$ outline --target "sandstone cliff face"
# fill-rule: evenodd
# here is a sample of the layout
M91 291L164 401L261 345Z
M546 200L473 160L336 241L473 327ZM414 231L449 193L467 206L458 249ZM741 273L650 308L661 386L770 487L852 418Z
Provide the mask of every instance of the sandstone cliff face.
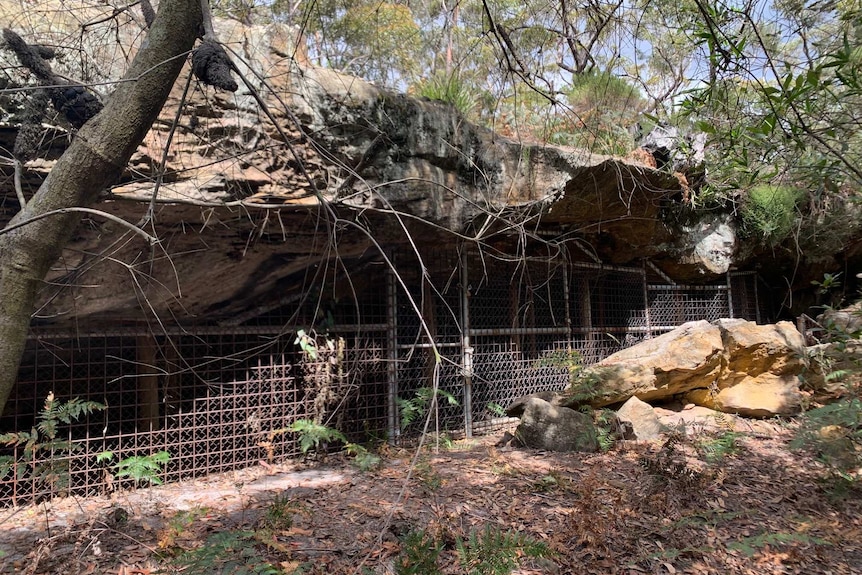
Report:
M60 323L74 316L135 320L143 300L154 310L225 323L252 314L259 300L282 301L312 271L337 258L360 261L379 248L413 243L432 247L458 240L452 233L479 241L514 245L523 232L584 240L602 261L628 264L644 257L675 264L681 278L708 277L727 271L736 241L731 222L718 231L721 249L680 247L700 244L711 235L698 226L671 226L664 215L683 194L677 177L637 163L576 150L513 141L471 123L447 105L388 92L356 78L307 65L295 56L295 30L281 25L244 26L232 21L217 21L216 30L237 65L240 88L235 94L217 91L181 77L164 112L137 153L124 177L96 207L133 223L141 222L163 242L151 249L109 220L88 218L49 281L40 315L48 323ZM23 187L27 198L36 190L69 136L57 119L46 119L47 142L24 170ZM94 48L93 58L106 57L98 76L118 77L141 35L141 19L130 14L118 31L128 35L110 51ZM35 19L18 31L30 41L49 42L58 35L67 38L76 23L56 27ZM3 166L3 222L17 210L10 167ZM17 129L11 104L0 126L0 143L10 149ZM96 21L108 8L92 5L84 20Z

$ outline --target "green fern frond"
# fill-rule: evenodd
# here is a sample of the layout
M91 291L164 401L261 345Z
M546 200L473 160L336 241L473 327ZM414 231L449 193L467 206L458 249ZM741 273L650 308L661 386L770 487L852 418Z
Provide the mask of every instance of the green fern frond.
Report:
M470 575L507 575L518 566L521 557L530 557L543 558L552 556L552 552L547 545L517 531L503 531L493 525L487 525L483 531L472 530L466 542L459 537L456 542L456 548L462 568Z
M307 419L298 419L288 428L291 431L300 435L300 448L303 453L307 453L311 448L318 449L324 443L328 443L334 441L338 441L344 443L348 443L347 439L340 431Z

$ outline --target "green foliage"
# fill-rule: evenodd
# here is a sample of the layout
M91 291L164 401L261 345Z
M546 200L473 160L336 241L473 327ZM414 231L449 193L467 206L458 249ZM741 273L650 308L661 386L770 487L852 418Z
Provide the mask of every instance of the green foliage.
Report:
M335 441L343 443L348 443L346 438L340 431L307 419L297 419L288 429L292 432L299 434L300 442L300 449L304 454L313 448L316 450L320 449L322 445Z
M593 418L596 425L597 437L600 449L603 453L609 451L617 441L617 418L616 414L613 410L605 409L598 409L593 412Z
M483 531L472 530L466 542L459 537L456 541L456 548L461 566L469 575L507 575L517 568L522 557L546 558L552 555L551 550L543 543L515 531L503 531L493 525L487 525Z
M162 472L164 467L170 460L170 453L166 451L160 451L153 454L145 456L134 456L121 460L114 466L115 470L115 477L122 479L131 479L137 485L144 483L151 485L159 485L163 483L157 475Z
M381 458L368 450L365 446L348 441L345 435L336 429L315 422L307 419L298 419L286 430L300 435L300 448L303 454L308 453L312 448L316 451L335 441L342 443L348 454L354 456L354 463L361 471L367 471L377 468L381 463Z
M36 417L36 425L29 431L12 432L0 434L0 444L22 448L22 457L17 461L11 456L0 457L0 480L15 469L15 479L19 481L28 480L51 489L62 489L68 485L69 467L69 456L79 447L75 441L57 438L60 424L69 424L83 416L106 408L103 404L73 398L66 402L55 400L54 393L49 393L42 410Z
M290 529L293 524L293 502L287 495L277 495L274 500L269 503L264 514L259 523L259 527L264 530L271 531L281 531Z
M597 153L623 155L636 147L634 139L628 128L636 124L640 114L646 105L637 88L625 80L609 72L593 71L574 75L570 85L563 90L569 106L568 113L574 117L574 122L570 122L568 130L555 132L549 139L554 143L581 147Z
M362 471L370 471L379 468L382 462L381 458L376 454L368 450L365 446L354 443L348 443L346 446L347 452L354 457L353 463Z
M757 185L750 190L741 210L744 231L751 236L757 238L768 245L775 246L788 237L793 230L797 217L797 211L796 207L803 194L801 190L787 186Z
M257 548L259 543L254 532L248 531L226 531L211 534L202 546L196 549L184 552L172 561L173 565L185 575L211 575L215 573L222 575L278 575L282 572L276 567L266 561Z
M304 330L301 329L297 331L297 336L294 342L294 345L298 345L303 352L313 361L317 359L318 356L316 343L313 337L307 334Z
M422 97L437 101L441 101L451 105L465 116L469 116L476 108L480 100L480 96L475 88L471 87L461 80L456 73L448 74L436 74L429 79L420 81L415 88L416 95Z
M537 361L536 367L564 368L568 371L569 379L569 386L565 392L566 397L573 403L587 403L596 398L600 391L601 378L595 371L585 371L582 356L578 351L569 349L565 350L552 350Z
M499 417L506 417L506 410L499 404L495 402L490 402L486 405L486 409L493 415Z
M443 543L439 542L432 536L423 530L411 530L402 539L402 549L395 561L395 575L442 575L442 571L437 564L438 559L444 548Z
M858 468L862 463L862 400L858 397L849 397L807 412L791 444L792 448L812 451L833 470L840 473Z
M758 535L744 538L739 541L730 543L728 549L739 551L749 557L755 555L757 551L767 546L774 547L778 545L799 543L808 546L812 544L821 544L825 543L824 541L813 537L805 533L782 533L765 533Z
M557 470L550 470L549 473L541 477L537 480L533 482L532 487L535 492L550 492L565 488L570 488L572 484L571 480L563 476Z
M828 272L824 274L822 281L812 280L811 284L818 287L817 292L822 295L826 295L831 291L840 287L841 283L840 277L843 273L839 272L834 274Z
M401 430L403 430L416 421L422 418L426 413L434 394L434 389L427 387L418 388L411 399L397 398L397 404L399 409ZM437 395L443 397L449 405L456 406L459 404L457 399L452 393L438 388Z
M718 463L728 456L735 454L739 448L739 439L744 435L735 431L725 430L715 435L701 438L696 442L696 447L708 463Z
M362 0L344 3L337 0L321 0L317 2L303 3L302 25L319 40L311 45L311 55L320 62L376 82L392 85L415 73L420 57L415 50L421 43L420 32L410 6L401 3L377 2ZM293 3L281 0L274 3L277 11Z
M519 566L520 560L525 557L547 558L552 556L552 552L548 546L526 535L513 531L503 531L495 526L488 525L482 530L472 530L466 540L459 537L456 540L456 550L461 567L467 575L507 575ZM395 571L397 575L438 575L442 573L437 561L444 548L444 544L423 530L412 530L402 540L402 549L395 562Z
M415 464L413 471L414 474L424 486L433 491L439 489L442 485L443 481L440 475L427 459L421 459Z

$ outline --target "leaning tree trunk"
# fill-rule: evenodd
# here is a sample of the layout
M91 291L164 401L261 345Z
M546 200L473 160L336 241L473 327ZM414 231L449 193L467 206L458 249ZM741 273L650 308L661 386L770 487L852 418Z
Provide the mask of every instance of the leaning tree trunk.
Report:
M30 202L10 221L10 226L62 208L83 207L92 204L105 189L117 181L128 161L159 114L185 61L184 54L192 48L201 22L200 0L162 0L159 12L142 47L134 59L123 81L119 84L102 111L82 127L67 150L60 158ZM80 213L69 212L40 219L0 236L0 413L5 405L15 383L38 291L51 265L57 260L80 220Z

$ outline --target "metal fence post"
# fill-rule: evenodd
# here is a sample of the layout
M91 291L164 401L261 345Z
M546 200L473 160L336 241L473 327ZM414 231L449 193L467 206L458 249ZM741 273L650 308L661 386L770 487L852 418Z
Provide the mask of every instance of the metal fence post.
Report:
M387 432L389 443L393 444L397 441L399 433L397 406L398 386L398 357L397 294L398 287L395 276L395 272L388 268L386 277L387 295L387 408Z
M733 293L731 283L732 285L732 278L731 273L729 270L726 275L727 287L727 297L729 314L729 318L734 318Z
M642 267L642 280L643 286L644 308L644 315L646 331L646 339L649 339L653 337L652 331L650 307L649 290L647 275L646 263L644 263Z
M470 291L468 267L468 259L465 245L460 255L461 318L462 354L462 362L464 415L465 435L469 438L473 436L472 421L472 389L473 367L473 350L471 346L470 329L470 313L469 309L470 299Z

